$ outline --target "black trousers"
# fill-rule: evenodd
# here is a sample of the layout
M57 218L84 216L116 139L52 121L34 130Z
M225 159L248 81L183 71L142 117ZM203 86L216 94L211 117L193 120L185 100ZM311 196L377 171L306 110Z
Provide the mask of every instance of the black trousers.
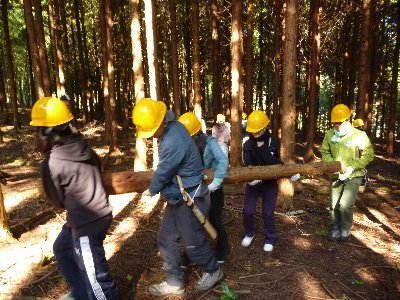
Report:
M217 238L216 251L215 256L218 261L225 260L228 253L228 248L229 250L227 235L223 225L222 219L222 215L224 204L224 194L223 189L221 186L219 189L211 193L210 194L211 201L211 205L209 213L209 219L211 223L217 231Z

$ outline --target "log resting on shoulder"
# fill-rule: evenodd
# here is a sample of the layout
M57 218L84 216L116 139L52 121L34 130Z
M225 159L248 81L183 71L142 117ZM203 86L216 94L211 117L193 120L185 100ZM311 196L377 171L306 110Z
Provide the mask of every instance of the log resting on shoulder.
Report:
M223 183L228 184L244 182L249 182L257 179L262 180L275 179L289 177L297 173L304 175L311 175L328 174L338 172L344 172L344 169L340 161L328 162L330 163L320 162L316 162L304 164L273 165L267 166L254 166L229 168L228 173L228 177L224 179ZM142 192L149 187L154 171L150 170L148 171L140 171L136 172L132 171L110 172L102 173L103 180L106 190L110 195L134 192ZM206 182L212 182L214 171L208 168L205 172L207 178Z

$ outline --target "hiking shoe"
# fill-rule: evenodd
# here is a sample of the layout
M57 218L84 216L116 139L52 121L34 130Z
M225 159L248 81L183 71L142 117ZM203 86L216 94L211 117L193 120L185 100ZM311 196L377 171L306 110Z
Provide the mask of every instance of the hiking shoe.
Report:
M337 242L339 239L341 235L340 236L340 231L336 228L332 230L328 237L328 240L332 242Z
M183 285L179 286L173 286L164 281L165 282L163 282L159 284L154 284L149 287L149 293L155 296L177 295L181 295L185 293L185 288Z
M226 262L225 261L224 259L219 259L221 260L217 260L218 264L222 264Z
M340 235L340 236L339 240L345 242L349 241L350 239L350 237L351 235L349 231L342 231Z
M64 295L60 298L58 299L61 300L75 300L75 299L72 295L72 293L67 293L69 294Z
M221 269L218 269L215 273L210 273L204 272L202 277L200 279L194 286L195 289L199 291L206 291L212 288L217 283L221 280L223 279L224 275Z
M267 252L271 252L273 249L273 245L271 244L265 243L264 247L263 248L264 251Z
M249 247L252 242L253 238L254 240L254 235L252 236L253 237L245 236L246 237L242 240L241 245L244 247Z

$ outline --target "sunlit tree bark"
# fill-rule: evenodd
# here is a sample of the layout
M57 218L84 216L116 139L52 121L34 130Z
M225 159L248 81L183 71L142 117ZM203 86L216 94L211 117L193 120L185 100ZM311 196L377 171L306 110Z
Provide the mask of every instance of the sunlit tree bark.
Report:
M177 27L176 18L176 0L169 0L170 23L169 24L171 35L170 39L171 53L171 62L172 84L172 91L173 105L176 116L179 117L181 114L181 94L179 78L179 66L177 46L177 30L176 25Z

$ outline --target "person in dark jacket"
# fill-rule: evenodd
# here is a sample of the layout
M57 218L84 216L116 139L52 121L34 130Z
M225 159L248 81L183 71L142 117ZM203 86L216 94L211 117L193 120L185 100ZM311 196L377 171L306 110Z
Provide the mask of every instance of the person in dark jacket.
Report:
M65 209L67 213L66 222L54 243L53 250L60 270L71 287L72 293L63 297L62 299L90 300L95 299L120 299L116 283L110 274L104 251L103 243L113 218L112 213L112 207L109 203L101 178L100 159L82 136L71 123L73 116L71 112L64 102L54 97L46 97L37 101L32 108L32 120L29 124L36 127L38 144L44 153L45 157L41 165L41 171L44 189L49 201L56 207Z
M181 266L180 242L182 241L186 256L203 270L203 274L199 281L194 285L195 290L204 291L210 289L223 278L223 274L206 238L204 229L188 205L184 202L177 179L177 174L181 177L185 190L194 201L203 214L207 216L210 206L210 198L207 186L203 181L204 170L200 154L184 125L174 119L173 111L167 111L165 103L146 98L139 101L134 107L132 114L133 123L135 124L139 138L147 138L154 137L159 139L159 161L148 190L143 192L142 196L153 196L160 192L167 202L158 237L158 244L160 253L163 259L163 267L166 274L166 281L159 284L150 285L149 292L155 296L163 296L171 294L181 295L185 293L184 278L184 271Z
M214 177L212 182L207 186L210 193L211 201L211 205L209 213L209 219L211 223L217 231L216 258L220 264L224 263L229 249L228 240L227 235L222 222L222 215L224 204L224 192L222 186L222 182L228 175L228 169L229 163L228 159L215 139L201 131L202 126L201 122L193 112L187 112L178 119L184 125L195 142L203 159L204 168L214 170Z
M244 230L245 236L241 243L243 247L249 247L255 235L254 215L258 198L261 193L262 200L262 209L264 225L264 251L268 252L272 251L276 238L276 233L274 213L278 192L278 184L276 179L271 180L255 180L246 184L245 189L243 214ZM268 128L270 121L264 111L256 110L249 115L246 131L250 133L249 137L244 141L243 150L243 158L244 166L259 166L280 164L279 142L276 138L272 137Z

